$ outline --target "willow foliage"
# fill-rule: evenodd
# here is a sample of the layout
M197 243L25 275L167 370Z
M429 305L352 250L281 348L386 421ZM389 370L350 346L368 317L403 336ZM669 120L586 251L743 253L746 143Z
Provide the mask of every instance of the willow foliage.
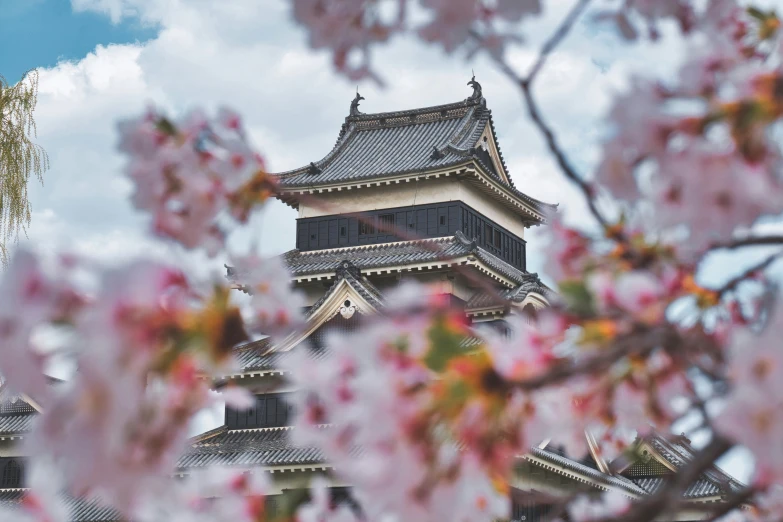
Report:
M11 86L0 74L0 256L4 265L8 255L7 242L18 239L19 231L25 231L31 220L31 207L27 191L29 177L33 174L43 183L42 173L50 167L48 157L44 149L32 141L30 137L36 137L36 125L32 115L37 104L38 84L38 71L32 70L25 74L17 84Z

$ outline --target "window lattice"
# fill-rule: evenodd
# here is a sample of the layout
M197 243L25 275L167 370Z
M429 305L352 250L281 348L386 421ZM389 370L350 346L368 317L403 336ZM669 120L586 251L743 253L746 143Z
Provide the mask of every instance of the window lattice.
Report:
M21 468L17 462L13 460L7 462L4 468L2 478L2 484L4 488L15 488L21 486Z

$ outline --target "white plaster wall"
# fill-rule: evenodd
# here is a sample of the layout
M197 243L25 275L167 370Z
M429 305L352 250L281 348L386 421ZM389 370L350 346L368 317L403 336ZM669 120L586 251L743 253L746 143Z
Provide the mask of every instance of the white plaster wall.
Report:
M304 299L307 306L311 306L321 298L331 286L334 282L330 280L326 285L322 281L302 284L296 286L296 291L300 292Z
M321 193L316 196L322 204L317 207L301 202L299 208L299 218L307 218L342 213L348 213L453 201L461 201L519 237L524 238L524 228L520 215L510 211L469 184L462 180L451 177L404 182L380 187L372 187Z
M7 457L24 456L25 454L22 450L22 440L5 440L0 442L0 457Z

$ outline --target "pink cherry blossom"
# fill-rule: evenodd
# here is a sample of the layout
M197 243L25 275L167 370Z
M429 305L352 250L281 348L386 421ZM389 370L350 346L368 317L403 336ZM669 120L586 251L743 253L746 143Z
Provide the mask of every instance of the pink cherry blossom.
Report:
M241 287L251 295L250 307L251 315L249 325L261 332L279 339L286 336L303 323L305 302L302 294L291 289L290 274L281 257L263 258L253 254L242 256L235 256L232 263L237 275L235 283Z
M292 0L294 20L308 28L310 46L316 49L327 49L331 51L335 68L349 78L355 80L367 78L378 79L369 64L370 48L375 44L386 41L394 32L400 30L405 12L405 0L393 0L384 3L396 13L390 20L381 17L375 6L362 0ZM359 61L351 60L358 57Z
M780 341L783 324L783 314L778 310L773 315L764 331L757 335L746 329L736 332L731 342L730 372L732 389L724 409L714 422L716 429L747 447L759 457L757 464L757 481L766 484L780 481L783 477L783 395L783 352Z
M119 150L130 157L125 173L135 185L135 191L132 200L136 208L152 213L152 228L155 234L175 240L190 249L204 247L210 255L215 255L223 246L225 233L218 224L218 218L224 211L246 220L245 211L234 208L232 202L238 194L264 167L261 157L248 146L240 119L235 113L227 109L221 109L216 122L210 122L200 111L192 112L175 124L153 110L140 118L119 123L120 137Z
M628 40L637 39L639 31L633 22L639 19L644 22L649 37L654 40L660 37L659 22L668 19L672 19L678 22L683 32L689 32L694 24L696 15L691 4L691 0L624 0L620 8L615 11L607 11L600 14L598 18L605 20L615 20L622 36Z
M18 248L0 282L0 360L0 370L6 385L16 391L28 394L43 405L48 403L50 392L44 372L46 356L39 347L35 345L32 338L35 332L44 324L51 321L68 321L79 311L85 299L68 280L69 268L59 261L53 271L47 271L38 257L31 251Z
M490 331L485 335L487 342L486 348L492 359L495 370L507 380L521 380L539 375L549 368L555 357L553 349L558 343L562 342L566 324L562 317L553 313L541 313L535 324L529 324L523 317L512 317L506 321L510 332L507 336Z
M210 401L207 384L201 379L194 358L187 356L174 357L174 365L163 372L156 370L164 351L171 348L176 341L168 336L179 327L179 322L187 311L186 281L178 270L148 262L139 262L101 274L100 288L89 304L73 317L73 338L79 341L73 349L78 371L74 380L59 387L40 417L37 430L27 440L30 454L36 459L50 459L62 473L70 492L77 495L98 494L126 514L158 482L172 472L186 441L190 419Z
M546 266L546 273L557 281L581 278L589 260L589 240L583 233L564 224L560 215L554 214L550 218L549 235L545 253L550 262Z

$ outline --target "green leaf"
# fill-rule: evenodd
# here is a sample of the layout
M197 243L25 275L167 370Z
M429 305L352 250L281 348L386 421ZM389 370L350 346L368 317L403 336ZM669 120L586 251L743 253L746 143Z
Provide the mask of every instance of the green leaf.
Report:
M573 281L564 281L559 284L559 289L561 294L571 309L579 315L591 315L594 309L594 305L592 296L585 285L584 281L575 280Z
M156 124L157 129L166 134L170 136L173 136L177 134L177 130L175 126L171 121L164 117L161 117Z
M451 359L464 354L465 352L461 345L465 337L449 328L444 317L438 317L434 322L428 333L428 337L430 342L430 347L424 359L425 364L431 369L437 372L443 372Z
M755 7L751 7L753 6L747 8L747 13L754 18L764 22L769 15L766 13Z

